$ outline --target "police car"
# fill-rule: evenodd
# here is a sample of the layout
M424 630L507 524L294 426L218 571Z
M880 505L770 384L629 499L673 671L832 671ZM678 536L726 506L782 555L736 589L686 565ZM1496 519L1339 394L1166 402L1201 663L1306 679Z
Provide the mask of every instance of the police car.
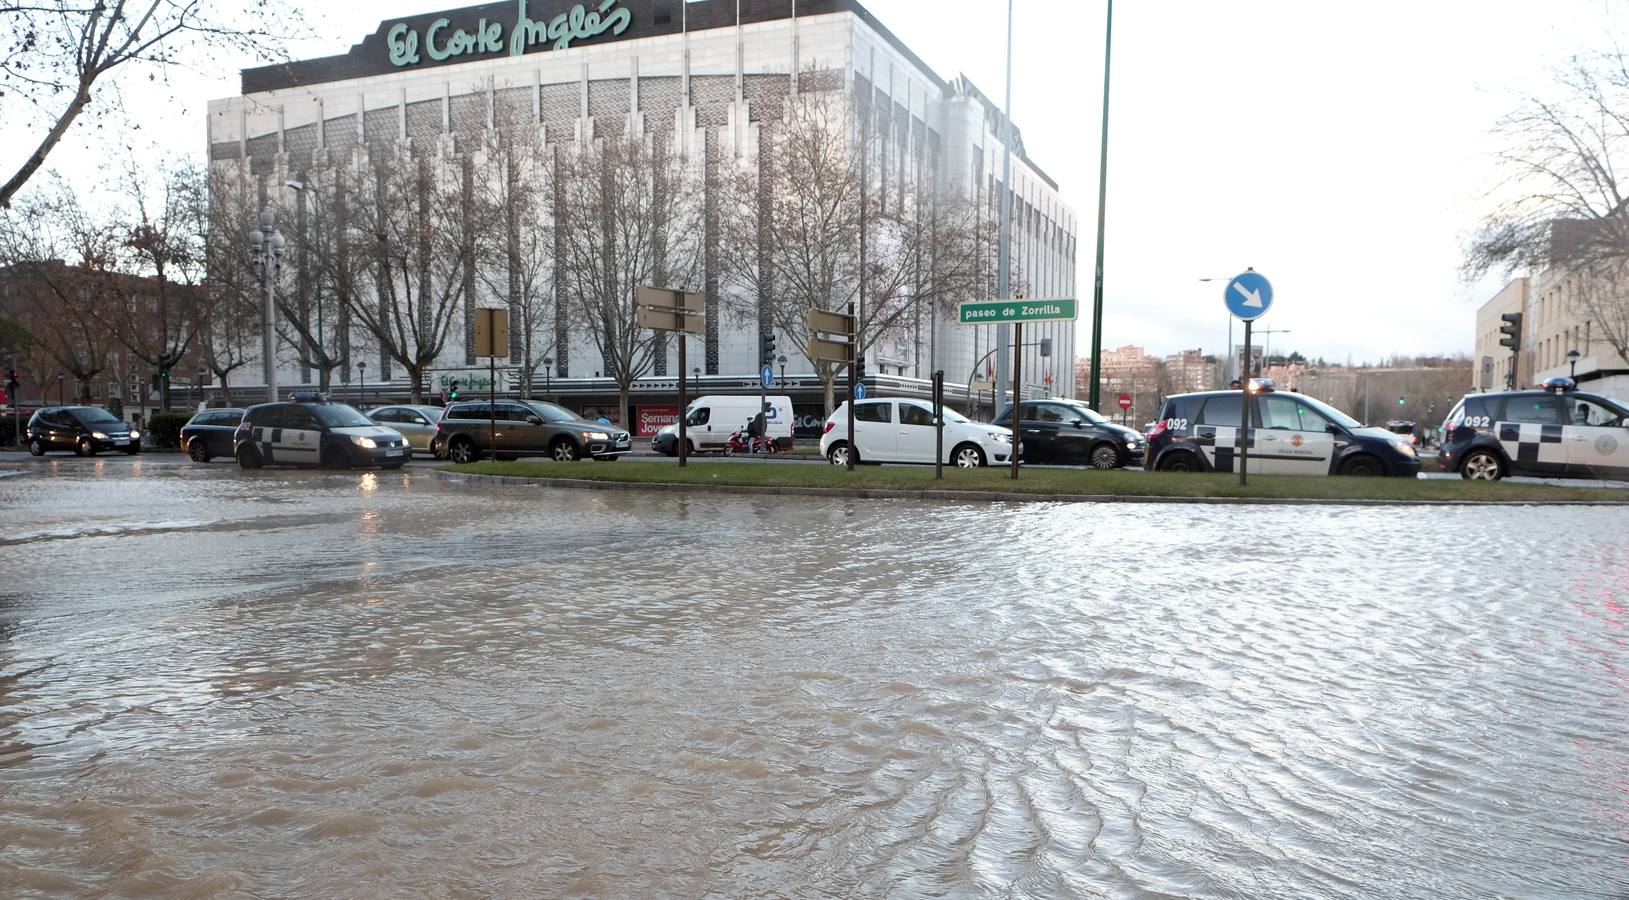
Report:
M1437 463L1445 471L1458 471L1465 479L1496 480L1509 475L1556 477L1629 478L1629 405L1596 394L1578 391L1572 378L1548 378L1541 389L1465 395L1443 422L1443 444Z
M1368 427L1337 409L1305 395L1276 391L1270 379L1251 380L1249 390L1210 391L1169 397L1149 436L1143 465L1150 470L1236 472L1245 402L1252 404L1248 470L1249 474L1350 475L1417 477L1422 465L1410 439L1376 427Z
M242 468L249 469L269 465L319 466L338 469L377 464L386 468L399 468L411 458L411 449L402 434L379 425L349 405L329 401L325 395L309 392L294 392L289 401L251 406L245 411L233 439L234 455Z

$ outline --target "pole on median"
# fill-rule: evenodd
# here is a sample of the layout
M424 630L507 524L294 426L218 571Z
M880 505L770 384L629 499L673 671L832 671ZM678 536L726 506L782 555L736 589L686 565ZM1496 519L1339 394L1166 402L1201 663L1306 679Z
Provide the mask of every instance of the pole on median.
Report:
M935 444L935 480L942 480L944 457L943 446L944 384L945 374L943 370L936 370L933 374L933 384L932 388L936 439Z
M1252 376L1251 367L1252 319L1246 319L1244 323L1245 369L1244 377L1240 383L1242 389L1241 396L1242 429L1240 435L1239 472L1239 482L1241 486L1247 485L1247 472L1250 443L1253 397L1250 387Z
M686 348L688 336L684 331L677 332L679 377L678 384L679 398L678 446L678 466L687 467L687 413Z
M857 443L855 431L855 410L856 398L855 391L857 368L857 354L858 328L855 324L849 338L848 361L849 398L847 406L847 431L849 450L846 459L846 470L852 472L854 468L857 452ZM849 303L847 309L847 313L852 323L855 312L855 304Z
M1011 461L1011 478L1015 480L1019 478L1020 451L1020 409L1022 386L1022 321L1013 323L1013 397L1011 411L1012 430L1010 455Z

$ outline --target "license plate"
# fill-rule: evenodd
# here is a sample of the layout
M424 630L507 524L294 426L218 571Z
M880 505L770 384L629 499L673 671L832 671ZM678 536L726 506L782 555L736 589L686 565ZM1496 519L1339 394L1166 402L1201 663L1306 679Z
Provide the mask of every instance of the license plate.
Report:
M119 444L128 444L131 440L128 438L115 438L112 443Z
M405 451L402 449L388 449L385 455L390 457L403 455Z

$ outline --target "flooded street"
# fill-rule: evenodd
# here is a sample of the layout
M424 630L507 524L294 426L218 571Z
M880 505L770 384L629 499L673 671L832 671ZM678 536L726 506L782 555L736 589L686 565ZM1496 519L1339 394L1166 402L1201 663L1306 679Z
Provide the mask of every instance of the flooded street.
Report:
M1629 883L1629 518L1621 508L1396 508L957 504L581 491L456 485L420 469L366 475L67 460L0 483L0 897L761 896L1625 897Z

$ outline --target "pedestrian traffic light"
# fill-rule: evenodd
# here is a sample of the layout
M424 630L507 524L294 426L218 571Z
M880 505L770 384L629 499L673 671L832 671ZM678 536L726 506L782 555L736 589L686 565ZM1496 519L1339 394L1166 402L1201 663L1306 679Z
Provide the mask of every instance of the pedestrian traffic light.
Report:
M763 331L760 335L761 361L766 364L771 363L775 360L776 354L776 339L773 331Z
M1500 327L1500 332L1503 336L1499 342L1501 346L1517 352L1521 346L1521 330L1523 314L1519 312L1501 314L1501 319L1503 323Z
M450 401L455 401L459 399L459 381L456 379L452 379L449 384L448 396Z

